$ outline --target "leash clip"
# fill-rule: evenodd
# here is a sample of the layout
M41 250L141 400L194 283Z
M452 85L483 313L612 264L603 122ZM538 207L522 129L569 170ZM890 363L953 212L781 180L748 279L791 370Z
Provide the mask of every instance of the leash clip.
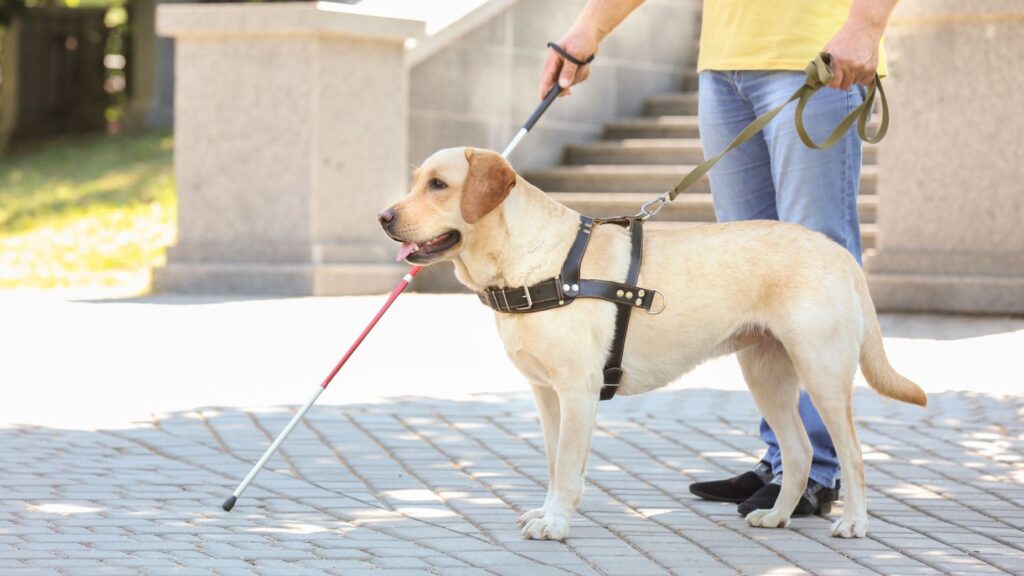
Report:
M660 212L662 208L669 203L670 199L667 192L666 192L647 202L641 206L640 212L635 215L635 218L639 218L641 221L645 221L650 218L655 216Z

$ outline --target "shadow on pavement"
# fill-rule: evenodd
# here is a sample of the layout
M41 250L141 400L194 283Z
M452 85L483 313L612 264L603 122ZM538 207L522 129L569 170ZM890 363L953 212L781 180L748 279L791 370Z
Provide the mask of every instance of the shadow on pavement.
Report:
M524 541L515 525L517 514L543 503L547 473L541 432L527 394L493 394L460 402L408 397L371 404L316 406L229 515L218 507L294 412L294 406L253 410L219 406L161 415L149 425L127 430L94 432L26 427L1 428L0 538L7 556L25 567L79 566L98 570L176 568L191 574L207 569L297 569L354 575L360 570L398 568L425 574L545 573L613 574L819 572L831 570L915 573L981 571L1019 573L1024 566L1024 514L1024 399L952 392L933 394L927 411L886 401L858 388L855 409L869 488L871 527L868 539L849 541L828 538L829 518L794 518L790 530L749 529L732 505L700 501L687 492L689 482L727 476L749 469L764 449L756 435L757 414L747 392L684 388L602 404L588 468L586 493L567 543Z

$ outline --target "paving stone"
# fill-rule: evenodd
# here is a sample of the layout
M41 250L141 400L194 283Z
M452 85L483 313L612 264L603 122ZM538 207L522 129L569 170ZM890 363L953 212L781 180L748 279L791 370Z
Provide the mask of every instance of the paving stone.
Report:
M699 501L687 492L690 482L733 475L748 469L761 454L757 413L747 393L722 380L700 387L682 387L602 404L581 507L566 543L524 540L515 522L519 513L544 501L547 479L544 442L529 393L490 393L454 401L416 397L424 392L409 384L408 396L375 402L316 406L230 514L218 506L297 407L293 406L225 406L168 412L150 421L105 430L0 424L0 573L5 574L336 574L458 574L765 574L1024 574L1024 422L1024 395L989 394L985 389L932 393L928 411L911 410L857 388L854 411L865 452L871 526L867 540L837 540L827 534L831 518L794 519L789 530L750 529L731 505ZM519 379L508 367L492 367L501 378ZM94 393L106 393L98 381Z

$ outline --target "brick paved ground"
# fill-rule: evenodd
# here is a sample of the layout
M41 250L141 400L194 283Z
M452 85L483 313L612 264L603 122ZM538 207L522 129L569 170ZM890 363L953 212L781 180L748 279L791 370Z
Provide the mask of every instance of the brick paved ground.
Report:
M795 519L788 530L749 529L731 505L698 501L687 492L689 482L732 474L748 468L761 453L753 404L728 370L714 366L694 376L697 385L602 404L582 507L567 543L524 541L514 523L518 513L542 503L546 472L539 426L528 394L498 389L473 395L487 384L463 383L467 392L446 399L424 398L436 380L421 363L422 379L391 388L378 400L338 406L348 392L331 389L230 514L218 506L289 418L295 406L238 404L156 413L148 420L99 426L72 424L71 417L116 401L127 382L105 380L97 368L110 362L107 337L84 338L97 332L84 319L100 310L113 332L137 327L150 309L114 304L36 304L18 307L14 325L30 343L36 329L55 350L53 366L29 365L33 352L10 356L0 377L8 407L46 387L56 412L62 392L86 386L95 401L71 407L67 423L0 424L0 574L611 574L1024 574L1024 396L991 393L1020 383L1021 371L1005 374L1010 383L970 381L921 383L931 392L928 412L881 399L859 388L855 411L866 462L871 520L868 539L842 540L827 537L830 518ZM985 351L1021 342L1020 322L1001 325L1002 334L983 321L886 318L886 325L905 335L946 340L896 340L891 347L894 364L916 365L910 354L937 353L927 364L972 355L992 367ZM129 350L152 362L169 356L179 359L153 369L172 372L200 356L158 313L146 319L161 336L147 334L147 349ZM276 307L331 314L341 302L304 300L290 307L280 301L248 303L246 316ZM182 382L180 401L199 407L219 384L213 378L198 385ZM243 326L222 349L226 361L254 351ZM188 314L189 335L217 329L202 323L231 302ZM78 381L60 369L60 352L95 359L95 366L78 366ZM255 396L267 382L237 366ZM44 328L32 328L42 309L61 313ZM8 384L13 377L36 388L24 395ZM348 312L368 315L375 302L369 298ZM315 382L288 390L300 402ZM364 352L383 361L385 341ZM439 301L412 296L410 306L435 305ZM503 364L494 379L515 383ZM454 306L469 306L469 298L453 297ZM472 335L493 346L491 333ZM12 409L2 423L19 421ZM177 319L182 310L160 309ZM266 328L279 335L279 321Z

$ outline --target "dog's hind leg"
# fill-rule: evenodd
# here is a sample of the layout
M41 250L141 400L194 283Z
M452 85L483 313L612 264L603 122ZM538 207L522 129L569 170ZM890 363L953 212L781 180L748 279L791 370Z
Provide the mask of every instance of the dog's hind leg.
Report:
M829 407L819 410L835 446L840 462L844 487L844 504L842 517L831 525L831 534L836 537L849 538L866 537L868 524L865 479L861 449L852 420L852 406L850 401L841 404L833 398L819 398L812 395L812 401L817 405Z
M775 338L767 338L761 342L741 350L737 354L743 373L757 406L774 432L779 443L784 473L781 491L772 509L754 510L747 515L746 520L749 525L768 528L785 527L805 488L812 459L812 449L798 410L798 375L784 347Z
M577 382L567 386L557 388L559 415L559 426L551 496L545 506L543 516L528 521L521 531L526 538L562 540L568 536L572 516L582 496L585 468L593 434L599 397L594 387ZM594 379L601 379L598 374Z
M857 331L840 326L824 326L816 331L817 337L803 338L796 342L787 344L797 370L832 439L840 463L845 494L842 517L832 525L831 532L833 536L848 538L865 536L868 522L863 464L860 446L852 420L853 382L860 353L859 345L860 339Z
M560 411L557 394L548 386L535 382L531 382L535 403L537 407L545 441L546 455L548 467L548 489L543 507L530 510L520 516L517 522L522 526L535 519L543 517L554 496L555 470L555 465L558 447Z

